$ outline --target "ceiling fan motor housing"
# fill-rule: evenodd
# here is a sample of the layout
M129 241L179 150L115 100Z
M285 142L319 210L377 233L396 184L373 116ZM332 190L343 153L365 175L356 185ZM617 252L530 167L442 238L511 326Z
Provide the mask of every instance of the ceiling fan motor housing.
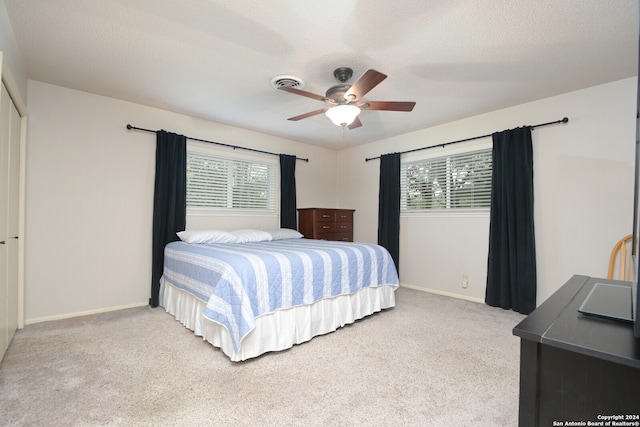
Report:
M327 99L331 99L340 104L345 102L345 94L351 87L351 85L342 84L340 85L336 85L331 87L327 90L325 95Z
M334 70L334 77L342 84L335 85L331 87L326 91L325 96L327 98L334 101L338 104L342 104L346 102L345 96L346 92L350 89L352 85L344 84L353 76L353 70L348 67L341 67Z

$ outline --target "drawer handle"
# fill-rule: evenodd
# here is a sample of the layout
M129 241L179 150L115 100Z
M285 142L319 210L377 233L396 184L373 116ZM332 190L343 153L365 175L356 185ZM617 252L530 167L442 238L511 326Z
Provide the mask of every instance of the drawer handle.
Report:
M322 217L324 218L328 218L331 216L327 214L323 214Z
M324 229L328 229L331 227L324 225L326 226L321 227Z

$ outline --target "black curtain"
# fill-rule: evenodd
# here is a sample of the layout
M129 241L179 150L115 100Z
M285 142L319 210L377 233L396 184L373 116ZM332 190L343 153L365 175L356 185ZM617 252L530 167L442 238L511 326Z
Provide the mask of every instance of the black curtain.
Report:
M399 273L399 242L400 220L400 153L391 153L380 156L379 204L378 227L378 244L386 248L395 262L396 268Z
M176 233L185 229L186 217L186 137L162 130L156 132L156 162L153 225L151 297L149 303L151 307L157 307L159 303L159 297L160 279L163 273L164 249L169 242L178 240Z
M509 309L525 314L531 313L536 308L536 262L533 208L533 154L531 132L531 127L524 127L493 134L493 165L488 267L485 302L489 305Z
M283 154L279 154L281 177L281 192L280 215L280 226L283 228L288 228L297 230L296 191L295 172L296 160L296 156Z

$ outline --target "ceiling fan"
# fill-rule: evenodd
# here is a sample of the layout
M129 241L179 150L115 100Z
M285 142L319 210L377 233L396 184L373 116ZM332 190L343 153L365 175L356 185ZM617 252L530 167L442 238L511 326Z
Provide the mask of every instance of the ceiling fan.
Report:
M334 70L334 76L340 83L329 88L324 96L305 91L293 87L283 86L277 88L280 90L325 102L331 106L288 118L288 120L296 121L324 113L336 125L353 129L360 127L362 123L358 117L362 110L379 110L409 112L413 110L416 102L369 101L364 101L362 97L384 80L388 76L373 69L367 70L353 85L345 84L353 76L353 69L346 67L341 67Z

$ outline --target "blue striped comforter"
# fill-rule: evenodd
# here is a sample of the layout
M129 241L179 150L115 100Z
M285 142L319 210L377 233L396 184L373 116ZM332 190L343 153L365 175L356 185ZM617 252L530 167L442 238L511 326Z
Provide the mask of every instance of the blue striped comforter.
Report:
M255 326L255 319L260 316L281 309L308 304L325 298L354 293L363 288L385 285L398 286L399 282L395 266L387 250L379 245L303 239L287 239L267 242L232 244L216 244L206 245L171 242L165 249L163 280L195 296L206 304L203 316L225 327L229 332L237 352L243 339Z

